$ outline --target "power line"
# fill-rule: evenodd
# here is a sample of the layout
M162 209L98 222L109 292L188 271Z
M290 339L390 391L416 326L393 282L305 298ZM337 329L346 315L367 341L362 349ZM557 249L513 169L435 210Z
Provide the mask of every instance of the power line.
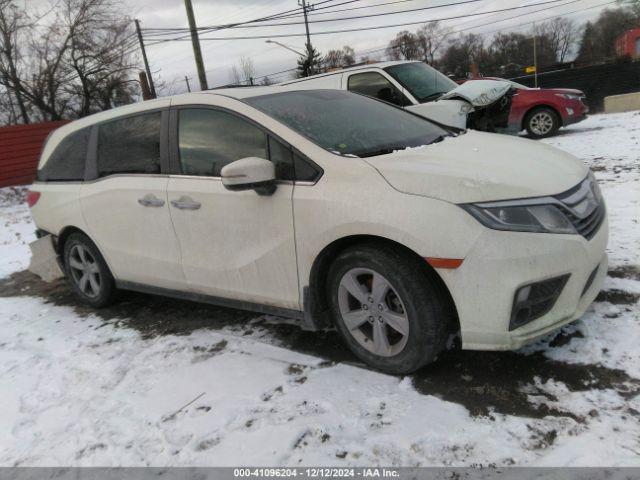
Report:
M291 12L298 12L301 8L295 8L267 16L241 22L219 25L198 27L197 29L204 32L238 27L242 25L277 19L282 15L291 14ZM179 27L173 27L171 28L157 28L143 29L143 32L173 32L175 33L188 32L189 28ZM327 3L334 0L324 0L322 1L315 4L319 5ZM361 0L350 0L343 3L351 3L357 1L363 1ZM159 33L155 34L149 34L152 35L159 35ZM327 6L322 8L328 8Z
M592 6L574 10L532 21L520 23L511 27L517 27L568 15L579 12L617 3L617 0L613 0ZM533 12L528 12L514 16L489 22L483 24L467 27L448 33L447 35L455 34L493 24L528 15L546 10L547 9L541 9ZM269 77L274 78L296 70L296 68L292 68L284 71L267 74L256 78L262 78ZM377 51L383 51L387 49L387 47L383 47L383 48L358 52L360 54L373 53ZM559 8L582 0L572 0L563 4L552 7L550 8ZM497 32L503 29L498 29L487 32L483 32L484 34Z
M305 14L301 13L301 7L292 9L277 13L267 16L245 21L225 24L204 26L198 27L198 30L205 31L212 31L232 28L236 28L243 25L281 19L296 17L301 17ZM151 28L141 29L145 32L165 32L176 34L189 31L187 27L167 27L159 28ZM314 4L314 10L322 10L356 2L364 0L348 0L341 3L329 5L322 7L316 7L335 0L324 0ZM393 2L388 3L397 3L416 0L397 0ZM357 8L369 8L373 6L365 6ZM160 33L149 33L149 35L157 35ZM333 13L333 11L328 12L317 12L320 13Z
M378 13L354 16L328 19L309 20L308 23L316 23L333 22L351 20L391 15L402 14L412 12L442 8L486 1L487 0L463 0L461 1L445 4L402 10L390 12ZM279 23L264 23L256 25L253 24L241 25L232 28L252 28L275 27L279 26L302 25L306 22L281 22ZM326 12L330 14L335 12Z
M392 1L376 4L332 10L326 12L318 11L317 10L323 10L332 8L349 3L353 3L349 1L346 2L318 8L313 12L308 13L311 16L324 15L328 14L337 13L345 11L350 11L362 9L366 9L395 4L404 3L417 0L396 0ZM279 18L288 18L299 17L301 14L294 13L292 14L284 15Z
M542 2L521 6L499 9L490 11L459 15L434 19L426 19L418 21L394 24L366 27L326 31L315 32L314 35L322 35L360 31L373 30L414 25L436 21L442 21L484 15L494 13L510 11L550 4L557 3L562 0L549 0ZM223 40L238 40L257 39L272 38L295 37L306 36L306 33L294 33L290 34L278 34L249 36L227 37L204 37L200 40L214 41ZM164 41L181 41L182 39L178 38ZM584 1L582 0L572 0L575 1Z
M439 38L456 34L494 24L525 16L547 10L547 8L529 12L528 12L497 20L452 31L440 36ZM563 13L527 22L525 22L509 27L513 28L531 24L537 22L542 22L551 19L575 13L616 3L618 3L618 0L615 0ZM388 47L379 48L358 52L360 55L373 53L387 50ZM572 0L560 5L554 6L549 8L558 8L584 0ZM502 31L502 28L482 33L487 34Z

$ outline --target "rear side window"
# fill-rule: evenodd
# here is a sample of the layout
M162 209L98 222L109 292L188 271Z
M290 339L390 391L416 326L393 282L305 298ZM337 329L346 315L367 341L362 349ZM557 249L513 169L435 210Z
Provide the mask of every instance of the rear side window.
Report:
M395 87L389 80L379 73L373 72L369 72L351 75L348 81L348 90L359 93L391 103L401 106L406 106L411 104L403 93Z
M99 177L115 174L129 174L133 173L144 174L160 173L160 141L161 111L127 117L99 125L97 164Z
M85 128L72 133L65 137L58 145L50 156L43 168L38 171L37 179L41 181L82 181L84 178L86 154L89 140L90 128Z

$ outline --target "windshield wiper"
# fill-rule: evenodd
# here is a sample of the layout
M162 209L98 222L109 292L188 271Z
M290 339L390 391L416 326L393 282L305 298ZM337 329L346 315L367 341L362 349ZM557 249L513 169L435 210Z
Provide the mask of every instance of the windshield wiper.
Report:
M363 158L375 156L388 154L392 153L396 151L404 150L408 148L415 148L429 145L443 141L447 137L453 135L439 135L427 143L422 143L415 145L404 145L384 146L379 148L375 150L367 151L360 153L355 153L358 157Z
M382 147L378 149L370 151L366 151L362 153L357 153L356 155L361 158L369 157L387 154L393 153L394 151L407 149L407 145L399 145L397 146L388 146Z
M445 91L438 91L440 92L435 92L420 99L421 103L424 102L434 99L438 98L443 95L449 92Z

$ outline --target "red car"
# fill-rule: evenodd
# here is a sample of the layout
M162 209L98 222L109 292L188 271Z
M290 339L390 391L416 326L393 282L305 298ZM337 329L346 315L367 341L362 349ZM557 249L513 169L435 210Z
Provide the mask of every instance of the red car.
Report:
M486 79L501 80L509 83L517 90L513 96L508 122L510 131L520 132L525 129L531 137L538 138L548 137L555 134L559 128L584 120L589 110L588 106L584 103L585 97L584 93L578 90L554 88L555 89L534 88L528 87L509 80L491 77L482 77Z

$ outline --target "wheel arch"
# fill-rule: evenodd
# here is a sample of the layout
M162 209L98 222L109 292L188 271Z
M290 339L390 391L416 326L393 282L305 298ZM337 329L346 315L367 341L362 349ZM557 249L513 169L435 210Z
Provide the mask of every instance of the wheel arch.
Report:
M564 121L562 116L558 109L554 106L548 103L539 103L532 106L527 109L522 117L521 130L526 129L526 123L530 115L536 110L543 108L547 108L553 111L556 115L559 121L559 127L564 127Z
M454 299L442 278L434 268L422 257L412 249L394 240L376 235L358 234L343 237L335 240L323 248L316 257L312 265L308 281L308 286L304 287L304 311L307 324L311 324L317 329L327 328L332 325L333 321L330 314L326 288L326 281L329 269L335 257L345 250L359 244L377 244L389 246L405 253L414 258L424 274L430 276L436 283L445 300L455 319L455 333L460 331L460 324Z
M73 225L69 225L64 227L59 233L57 237L56 244L56 249L58 254L62 256L64 249L64 245L67 240L71 234L76 233L80 233L85 235L90 238L91 238L86 232L79 228Z
M64 253L64 245L68 238L74 233L79 233L86 236L93 244L100 254L108 268L111 275L115 278L112 267L108 258L104 254L97 242L84 230L74 225L67 225L61 229L56 239L55 244L56 253L60 256L61 260Z

